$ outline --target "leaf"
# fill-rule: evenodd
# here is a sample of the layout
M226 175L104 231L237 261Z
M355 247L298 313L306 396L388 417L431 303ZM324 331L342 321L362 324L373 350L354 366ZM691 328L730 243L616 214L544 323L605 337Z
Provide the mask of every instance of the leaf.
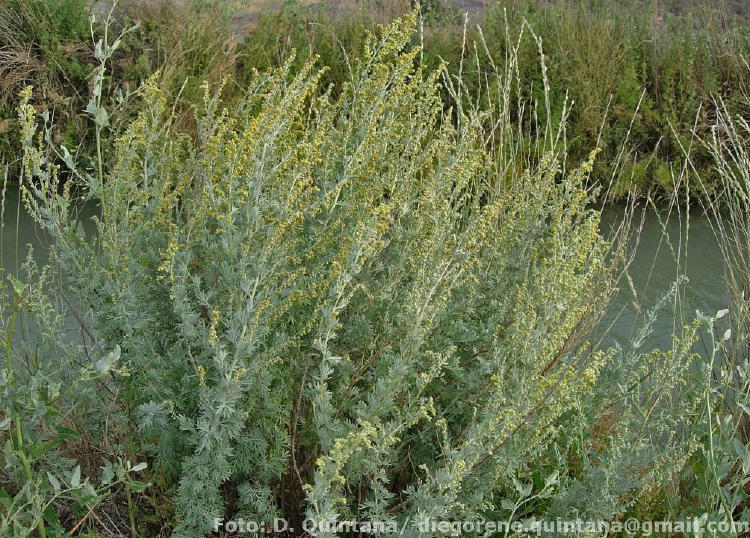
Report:
M95 114L94 120L95 124L101 127L108 127L109 125L108 113L104 107L100 107L97 111L96 116Z
M62 527L53 505L49 505L43 512L43 516L47 524L48 524L57 529L61 529Z
M59 440L63 441L64 440L77 440L81 438L80 434L75 431L71 429L66 427L58 426L57 429L58 436L57 436Z
M56 193L55 198L61 208L66 209L69 207L69 201L62 196Z
M141 462L132 467L131 471L136 472L140 471L148 467L146 462Z
M59 493L61 485L57 478L49 472L47 472L47 477L53 489L56 494Z
M79 487L80 483L81 473L80 465L77 465L74 470L71 476L70 482L72 488L76 488Z
M145 489L151 485L151 483L146 483L137 481L133 481L128 483L128 486L131 490L132 491L136 493L140 493L144 491Z
M106 462L106 463L102 468L101 481L102 485L109 485L114 477L114 471L111 466L110 462Z
M716 319L720 319L724 317L729 311L728 309L723 309L717 312L715 317Z
M516 504L512 501L508 499L502 499L501 504L502 508L510 511L514 511L516 507Z
M62 158L65 163L71 168L74 168L73 162L74 164L73 158L69 151L65 145L61 143L59 147L62 153Z
M77 220L75 225L76 231L76 232L80 237L85 239L87 234L86 233L85 229L82 222L79 220Z
M29 454L35 458L39 458L45 454L50 450L56 446L61 442L59 438L54 438L48 440L44 442L33 444L29 449Z
M91 196L99 192L101 187L101 183L97 180L99 179L87 174L86 175L86 182L88 186L89 191L86 196Z
M104 374L108 372L112 367L119 359L121 354L120 346L116 345L113 351L109 353L104 357L95 362L95 368L99 373Z
M8 277L13 287L14 291L16 295L21 296L26 288L26 284L23 283L12 275L9 275Z
M748 451L747 447L737 438L733 438L732 440L736 454L741 458L743 458L747 455Z
M729 472L733 466L733 462L725 462L720 464L716 470L716 473L720 479L722 479L727 476Z
M83 495L92 499L97 497L97 493L94 487L87 481L86 481L83 486Z
M559 474L558 471L555 471L545 479L545 487L549 487L558 483L558 478Z

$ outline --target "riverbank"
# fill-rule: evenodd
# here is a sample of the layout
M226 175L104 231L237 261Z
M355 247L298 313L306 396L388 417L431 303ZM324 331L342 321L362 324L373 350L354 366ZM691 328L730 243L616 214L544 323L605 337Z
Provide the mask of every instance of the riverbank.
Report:
M621 198L632 192L670 196L676 191L714 189L707 152L694 140L694 133L708 136L716 99L721 99L736 113L745 115L749 83L745 61L750 54L750 29L738 4L619 2L496 2L483 9L481 2L435 2L424 4L423 61L432 68L445 59L452 74L463 68L467 94L485 99L481 82L492 70L475 24L479 24L491 56L502 59L514 44L506 41L506 31L516 36L525 23L542 39L543 55L529 31L518 45L520 75L533 89L518 96L514 112L533 109L540 124L559 122L561 111L567 108L566 149L572 162L581 161L594 146L602 149L593 174L610 198ZM233 82L223 87L226 100L238 100L254 71L278 66L295 50L294 70L316 55L329 68L324 77L335 93L351 76L347 60L361 48L366 33L409 9L409 2L394 0L378 4L297 2L186 2L122 2L115 25L138 24L119 51L106 89L112 99L120 91L134 91L146 78L158 72L160 86L171 96L179 95L177 131L195 133L191 109L201 101L203 80L214 86L231 75ZM15 115L18 91L27 84L35 85L34 105L54 114L54 140L84 155L92 153L93 140L77 112L85 108L89 82L95 63L87 20L86 0L7 0L0 35L7 44L0 57L3 80L0 95L0 163L8 166L12 180L19 153ZM687 184L681 165L686 148L691 148L693 161L706 178L703 186ZM122 101L111 117L111 122L121 124L132 117L138 105L135 99ZM549 109L543 103L543 69L551 89ZM109 5L102 1L94 6L100 18L94 32L101 33L101 20ZM463 48L463 12L467 7L472 14Z

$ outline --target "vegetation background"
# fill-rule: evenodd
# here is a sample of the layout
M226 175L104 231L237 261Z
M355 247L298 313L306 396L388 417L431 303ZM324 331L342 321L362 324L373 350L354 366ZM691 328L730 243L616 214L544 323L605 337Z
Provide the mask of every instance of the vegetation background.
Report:
M673 191L673 165L682 155L681 145L689 145L694 133L708 134L712 119L711 97L718 95L742 115L749 84L745 62L750 46L747 28L748 7L742 3L626 1L553 1L493 2L485 8L472 4L467 40L474 43L479 22L490 49L502 56L507 29L516 34L524 19L543 37L552 111L561 110L564 99L575 103L567 122L567 150L578 160L598 145L604 152L595 169L596 178L611 184L608 193L618 199L630 192ZM214 83L230 74L234 81L224 92L239 94L251 71L280 65L293 49L297 52L296 69L316 54L329 69L323 83L340 83L349 77L346 51L356 51L366 32L408 10L408 3L396 0L384 2L316 4L312 3L252 4L225 2L123 2L118 8L117 24L140 23L115 54L110 87L125 92L158 70L162 86L175 95L184 85L179 104L185 112L177 128L190 131L191 109L199 99L202 80ZM78 113L85 105L90 75L96 64L89 42L88 9L86 1L8 0L2 3L3 36L0 141L0 161L17 168L19 152L14 119L18 93L27 83L39 88L34 97L37 107L55 109L56 139L81 153L93 147ZM434 67L442 58L453 71L461 65L464 19L461 9L448 2L425 3L424 47L425 63ZM536 68L539 57L538 45L527 38L518 51L532 98L539 99L544 88ZM463 62L467 83L480 71L469 53ZM694 155L695 165L708 166L707 155ZM94 11L102 18L110 4L96 4ZM623 139L628 141L626 154L619 155Z

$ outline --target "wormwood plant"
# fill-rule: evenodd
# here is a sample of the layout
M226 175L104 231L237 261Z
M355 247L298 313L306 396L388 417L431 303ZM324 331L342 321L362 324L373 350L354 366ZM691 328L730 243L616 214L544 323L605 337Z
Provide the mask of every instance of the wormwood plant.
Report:
M319 87L323 71L310 62L292 76L289 62L273 72L255 73L245 98L230 112L206 86L196 139L171 135L171 110L153 79L146 84L144 110L115 143L113 164L102 180L68 158L81 187L100 207L95 238L84 238L73 214L70 191L28 133L24 165L34 174L22 186L27 208L55 240L54 259L87 309L86 328L104 349L120 348L119 364L131 375L117 378L118 396L138 427L140 448L150 455L176 501L176 536L203 536L219 517L290 518L294 527L305 515L318 521L501 518L512 520L548 514L618 515L681 463L692 448L688 428L681 428L696 405L687 388L678 399L674 395L693 359L687 339L669 353L601 352L581 343L587 329L603 307L611 287L610 244L598 234L598 213L587 208L593 194L584 187L594 157L562 174L554 145L538 166L500 181L492 175L513 165L493 163L485 149L482 113L445 110L439 97L441 70L430 72L418 65L419 49L409 47L416 24L414 13L370 36L348 82L335 95ZM508 116L502 132L513 133Z

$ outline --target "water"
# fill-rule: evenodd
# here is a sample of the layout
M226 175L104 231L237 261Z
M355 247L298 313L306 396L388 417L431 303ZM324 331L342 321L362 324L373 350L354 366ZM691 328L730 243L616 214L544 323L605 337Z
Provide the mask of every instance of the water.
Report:
M619 284L618 290L603 319L603 325L611 328L604 342L609 345L616 343L628 348L636 331L643 326L646 314L672 287L681 275L687 277L680 288L680 295L660 310L651 335L644 345L645 349L670 348L676 325L692 322L698 309L705 314L713 314L728 306L728 296L724 276L724 262L709 221L706 217L694 210L690 214L688 227L683 207L682 213L650 210L646 213L635 256L625 276ZM615 206L604 209L602 216L602 232L607 235L623 217L624 208ZM634 219L634 226L640 226L640 212Z
M658 214L651 209L646 215L635 257L628 271L634 295L626 277L620 283L618 292L609 306L603 320L603 327L609 329L602 342L606 347L615 343L628 348L636 330L643 325L644 315L672 286L681 273L685 273L689 281L683 285L678 302L667 305L657 318L652 335L643 345L648 350L655 347L669 348L675 325L674 308L686 314L685 322L691 322L696 308L710 315L727 306L727 294L724 279L724 264L708 220L695 212L691 214L687 237L687 248L684 247L686 234L685 219L674 213L670 216L663 210ZM9 188L6 200L2 235L0 264L11 274L16 274L27 255L29 244L33 247L34 258L40 265L48 259L49 241L22 207L18 210L18 192ZM622 218L625 208L612 205L603 211L602 232L607 235Z
M3 227L0 237L0 266L8 273L15 275L19 274L22 265L26 259L31 247L33 257L40 265L48 260L49 246L48 239L23 206L17 189L9 187L6 192L4 203L3 222Z
M8 187L5 196L3 215L3 226L0 236L0 266L7 274L18 275L30 252L39 267L48 261L50 248L50 237L42 230L28 213L20 200L19 191L12 187ZM75 211L82 222L85 234L89 236L97 230L91 217L97 213L94 204L83 204L70 210Z

